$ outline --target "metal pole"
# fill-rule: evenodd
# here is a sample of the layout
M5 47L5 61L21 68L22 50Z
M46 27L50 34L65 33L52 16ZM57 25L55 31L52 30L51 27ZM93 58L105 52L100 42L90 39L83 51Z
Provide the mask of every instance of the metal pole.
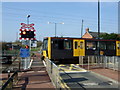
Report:
M26 60L27 60L26 63L26 69L28 69L28 67L30 64L30 57L27 57ZM31 40L29 40L29 48L31 52ZM28 15L27 18L27 23L29 26L29 19L30 15ZM29 27L28 28L29 30Z
M55 23L55 38L56 36L56 29L57 23Z
M81 31L81 37L82 39L83 27L83 21L82 19Z
M98 1L98 40L100 37L99 38L100 33L100 4L99 0Z
M29 25L29 19L30 15L28 15L27 18L27 25ZM29 48L31 51L31 40L29 40ZM29 27L28 28L29 30Z
M100 57L100 41L99 43L100 35L100 4L99 0L98 1L98 63L100 63L99 59Z

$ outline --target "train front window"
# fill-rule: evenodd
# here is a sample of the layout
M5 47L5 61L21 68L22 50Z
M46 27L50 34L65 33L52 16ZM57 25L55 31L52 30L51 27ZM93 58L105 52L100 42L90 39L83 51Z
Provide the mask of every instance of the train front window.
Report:
M43 43L43 49L47 49L48 47L48 40L44 40Z
M94 42L86 42L86 49L91 49L95 50L96 48L96 43Z

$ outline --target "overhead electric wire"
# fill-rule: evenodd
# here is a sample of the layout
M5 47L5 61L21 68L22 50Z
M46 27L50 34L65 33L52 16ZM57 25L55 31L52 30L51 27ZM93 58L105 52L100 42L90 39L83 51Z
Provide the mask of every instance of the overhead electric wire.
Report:
M56 17L58 18L53 17L55 18L51 17L47 17L47 15L46 18L42 18L44 17L45 17L45 16L33 15L36 16L31 18L34 19L38 19L36 20L40 19L44 20L45 19L49 20L47 18L51 19L58 20L58 19L62 21L62 20L65 21L69 21L74 23L77 22L75 23L80 23L80 21L79 20L81 19L74 20L68 19L70 20L68 20L64 18L64 20L60 18ZM20 13L21 14L12 13L8 12L4 12L5 15L5 13L8 14L15 16L18 16L18 14L20 18L21 17L24 15ZM97 20L94 20L92 21L88 19L84 19L86 22L87 20L87 23L91 24L92 23L96 24L97 22ZM113 21L112 23L108 22L110 23L107 22L103 24L107 24L111 26L112 24L113 26ZM10 18L11 18L11 17L10 16ZM114 22L114 24L115 24L115 23Z
M77 18L75 18L77 15L74 15L72 16L72 15L65 15L60 13L56 13L55 11L53 14L55 15L60 15L60 14L62 15L64 15L64 17L53 17L53 16L52 17L51 16L46 16L45 15L40 17L49 17L49 18L75 19L76 20L78 19L78 17L80 18L81 17L81 20L82 18L86 18L91 20L96 20L97 19L97 17L96 18L93 18L93 17L84 17L84 16L78 16ZM34 13L39 13L39 16L41 13L38 12L47 13L47 14L51 12L43 12L43 11L39 11L39 10L21 9L21 8L11 8L11 7L7 7L5 6L5 8L7 8L7 9L17 10L18 11L18 10L21 10L25 12L25 11L33 11ZM112 24L114 19L107 19L107 18L102 19L104 21L104 20L108 20L106 22L108 21L109 24L109 21L112 21ZM65 16L68 16L65 18ZM68 17L71 16L70 18ZM38 14L37 14L38 15ZM72 17L72 18L71 17ZM73 17L74 17L74 18Z

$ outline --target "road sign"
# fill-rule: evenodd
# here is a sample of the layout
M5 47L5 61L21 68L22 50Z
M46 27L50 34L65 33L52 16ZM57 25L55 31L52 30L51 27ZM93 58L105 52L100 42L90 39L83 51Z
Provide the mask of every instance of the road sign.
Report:
M21 48L20 51L20 57L25 57L23 58L28 57L30 56L30 50L25 48Z

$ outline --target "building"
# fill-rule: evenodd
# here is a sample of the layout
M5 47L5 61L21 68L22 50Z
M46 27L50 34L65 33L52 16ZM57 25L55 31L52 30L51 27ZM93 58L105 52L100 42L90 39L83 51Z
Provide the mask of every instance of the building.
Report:
M94 37L94 39L98 38L98 32L93 32L89 31L89 28L86 28L86 32L85 33L82 37L83 38L89 38L93 39ZM104 33L100 33L100 35L102 34L106 34Z
M35 47L33 48L37 47L37 40L31 40L31 47Z

